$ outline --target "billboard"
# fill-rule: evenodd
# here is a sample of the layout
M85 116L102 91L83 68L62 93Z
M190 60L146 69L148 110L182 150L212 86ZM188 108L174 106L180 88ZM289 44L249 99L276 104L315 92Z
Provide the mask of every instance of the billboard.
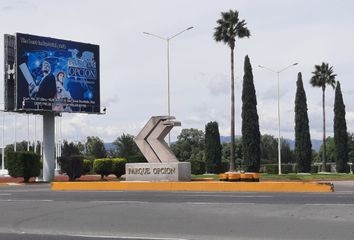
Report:
M15 111L20 111L39 112L43 111L66 112L100 113L100 83L99 46L91 44L77 42L17 33L16 36L16 73L15 96Z

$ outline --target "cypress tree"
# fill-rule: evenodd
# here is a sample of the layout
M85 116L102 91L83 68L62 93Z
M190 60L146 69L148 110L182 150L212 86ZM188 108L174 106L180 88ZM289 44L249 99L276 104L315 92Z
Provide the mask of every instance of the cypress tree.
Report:
M205 151L206 169L207 173L218 173L221 171L221 167L222 149L220 141L220 136L217 122L210 122L206 124L205 129Z
M339 82L337 81L335 92L334 113L334 136L335 148L336 164L336 168L337 172L342 173L346 173L348 170L347 164L348 160L348 138L346 122L345 117L346 112L345 111L345 107Z
M253 79L252 67L249 58L246 54L244 65L243 89L242 92L242 128L243 150L243 157L245 170L253 172L259 172L260 164L260 141L259 120L257 110L257 105L256 94Z
M297 87L295 101L295 155L296 161L298 165L298 172L308 173L311 171L312 153L312 146L309 128L308 110L307 105L306 94L304 90L301 71L298 74L297 83L296 81Z

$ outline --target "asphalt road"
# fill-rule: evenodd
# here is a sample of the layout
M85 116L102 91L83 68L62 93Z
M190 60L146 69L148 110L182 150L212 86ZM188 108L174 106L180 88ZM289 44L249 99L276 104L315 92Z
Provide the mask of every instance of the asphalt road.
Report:
M231 193L209 192L123 192L99 191L82 192L78 191L66 192L51 192L48 185L36 185L0 187L0 239L4 240L21 239L75 240L98 239L332 239L354 239L354 184L350 182L342 182L335 188L339 190L334 193Z

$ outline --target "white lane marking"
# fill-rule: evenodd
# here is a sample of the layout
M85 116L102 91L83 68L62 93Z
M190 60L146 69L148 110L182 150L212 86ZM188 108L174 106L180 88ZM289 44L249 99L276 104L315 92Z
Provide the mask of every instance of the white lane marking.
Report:
M182 204L197 205L254 205L257 203L238 203L240 202L235 203L231 203L217 202L185 202Z
M122 200L122 201L117 200L119 201L115 200L100 200L96 201L89 201L92 203L143 203L141 204L150 203L146 201L126 201Z
M185 195L181 195L181 196L202 197L217 197L234 198L271 198L274 196L258 195L254 196L250 195L218 195L202 194L195 195L195 194L190 195L188 194L183 194Z
M66 235L69 236L77 237L92 238L102 238L119 239L129 239L146 240L186 240L188 239L176 238L169 238L151 237L147 237L129 236L114 236L96 235Z
M315 206L342 206L346 207L351 206L349 207L354 207L354 204L347 204L343 203L337 204L328 204L322 203L324 204L319 203L315 203L309 204L310 203L304 205Z
M53 200L37 199L0 199L0 202L53 202Z
M0 196L8 196L12 194L9 193L0 193Z
M169 238L155 237L151 237L131 236L122 236L102 235L91 235L71 234L56 234L41 232L40 233L34 232L27 232L22 231L18 232L12 232L9 234L28 235L57 236L75 237L88 238L97 238L119 239L123 240L126 239L148 240L187 240L189 239L177 238Z

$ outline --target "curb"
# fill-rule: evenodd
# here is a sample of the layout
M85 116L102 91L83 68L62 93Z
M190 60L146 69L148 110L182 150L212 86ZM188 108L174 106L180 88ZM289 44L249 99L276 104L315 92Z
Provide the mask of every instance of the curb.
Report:
M209 191L242 192L334 192L333 184L329 183L305 182L223 182L208 182L53 182L51 185L51 191L101 191L99 190L108 191L113 191L117 190L124 191Z

